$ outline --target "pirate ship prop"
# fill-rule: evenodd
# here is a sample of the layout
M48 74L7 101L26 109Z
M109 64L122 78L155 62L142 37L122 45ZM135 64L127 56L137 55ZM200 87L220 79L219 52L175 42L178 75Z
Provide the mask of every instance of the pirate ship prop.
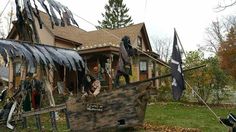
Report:
M16 122L20 120L24 122L23 124L25 128L26 117L35 116L36 120L36 124L39 130L42 130L40 119L40 115L46 113L50 113L51 121L53 130L57 130L55 115L55 111L64 110L66 117L67 127L73 131L100 131L105 129L125 127L131 127L143 124L147 104L150 94L152 81L164 77L170 76L170 74L138 82L131 83L127 85L106 92L102 92L95 97L93 96L89 96L85 98L77 97L72 97L63 104L56 105L52 94L52 85L50 82L53 80L52 75L53 74L52 70L57 70L58 66L64 67L77 73L77 81L79 82L84 74L85 70L85 66L83 60L77 52L73 50L58 48L44 45L39 43L34 23L35 23L34 16L38 19L39 25L43 23L40 18L37 7L34 0L35 8L32 8L30 0L23 0L24 9L22 12L20 5L17 0L16 1L17 16L18 20L17 23L17 28L19 39L24 41L0 40L0 53L5 63L8 64L9 70L9 86L7 90L10 94L9 97L10 101L3 110L3 115L6 114L5 118L2 118L2 123L7 124L7 128L14 129L10 122ZM25 100L31 90L26 88L27 76L34 73L37 73L37 80L44 84L38 92L40 95L44 94L48 96L50 106L48 107L41 108L40 104L33 110L23 110L22 108ZM48 4L46 5L44 0L37 0L42 6L50 17L53 26L56 25L73 24L77 25L71 12L64 6L53 0L48 0ZM16 60L21 62L20 71L20 78L18 82L20 85L15 89L13 83L15 83L12 73L13 69ZM62 19L57 18L54 11L58 12L61 18Z

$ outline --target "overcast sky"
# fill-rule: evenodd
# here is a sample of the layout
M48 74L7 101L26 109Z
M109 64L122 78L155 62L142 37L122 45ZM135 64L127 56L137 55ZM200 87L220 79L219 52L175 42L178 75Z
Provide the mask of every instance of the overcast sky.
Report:
M133 19L134 23L139 23L144 22L146 26L148 33L150 41L154 38L158 37L161 38L165 37L173 38L173 29L176 28L184 48L186 51L193 50L197 50L197 44L204 44L205 32L205 28L209 26L211 22L217 18L221 18L230 14L235 14L234 8L231 8L219 13L218 14L214 8L216 7L219 0L124 0L124 2L130 10L129 11L129 15L131 15ZM56 0L69 7L70 10L75 14L90 22L89 23L74 16L78 21L79 27L88 31L95 30L94 26L91 24L97 25L97 21L103 19L101 13L105 13L104 7L108 2L108 0ZM0 12L1 12L7 0L0 0Z

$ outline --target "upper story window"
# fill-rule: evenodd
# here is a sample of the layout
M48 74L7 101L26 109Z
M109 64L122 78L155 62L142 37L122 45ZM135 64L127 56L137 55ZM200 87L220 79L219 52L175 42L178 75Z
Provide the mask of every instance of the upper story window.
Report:
M141 50L142 48L142 37L138 36L137 45Z

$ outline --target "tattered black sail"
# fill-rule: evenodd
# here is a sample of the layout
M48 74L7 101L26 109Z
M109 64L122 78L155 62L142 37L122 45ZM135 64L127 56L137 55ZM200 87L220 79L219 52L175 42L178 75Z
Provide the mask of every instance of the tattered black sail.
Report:
M38 5L36 4L35 0L22 0L23 4L20 4L18 0L15 0L16 8L16 13L17 19L16 26L19 37L19 40L26 41L35 42L39 43L40 42L35 23L36 23L36 19L38 21L40 28L44 27L42 26L43 22L39 13L38 6L39 5L40 5L45 12L49 15L52 26L53 29L54 25L59 26L71 25L72 23L77 26L78 26L77 22L75 20L71 11L65 6L61 4L61 3L54 0L46 0L48 1L42 0L36 0L38 1ZM57 15L58 16L60 17L58 19Z
M33 68L37 66L38 64L40 65L47 66L52 65L55 69L55 62L61 66L65 66L69 69L76 71L80 71L85 68L84 67L84 63L81 57L78 53L78 52L73 50L60 48L39 44L35 44L33 45L25 42L21 42L9 40L0 40L0 55L3 56L5 63L9 63L8 62L9 59L13 59L19 57L21 58L28 64L29 68Z

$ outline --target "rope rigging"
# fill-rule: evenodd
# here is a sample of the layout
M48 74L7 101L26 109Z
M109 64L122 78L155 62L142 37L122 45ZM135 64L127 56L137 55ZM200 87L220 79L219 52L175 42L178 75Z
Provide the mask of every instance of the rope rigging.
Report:
M216 118L218 121L222 122L219 117L210 107L202 98L191 86L191 85L184 80L187 85L190 89L194 91L194 92L200 100L201 100L211 113L213 113L213 114ZM132 45L133 48L135 48L142 53L149 57L157 62L158 62L163 65L170 69L171 69L171 67L165 63L164 63L148 54L136 47ZM96 27L96 25L82 17L81 17L73 12L74 15L79 18L92 25ZM120 40L120 38L116 35L104 29L100 29L106 33L111 35L117 39ZM186 58L186 54L184 50L181 42L178 35L177 36L179 43L180 41L181 47ZM227 126L223 123L221 123L223 126L227 128Z

